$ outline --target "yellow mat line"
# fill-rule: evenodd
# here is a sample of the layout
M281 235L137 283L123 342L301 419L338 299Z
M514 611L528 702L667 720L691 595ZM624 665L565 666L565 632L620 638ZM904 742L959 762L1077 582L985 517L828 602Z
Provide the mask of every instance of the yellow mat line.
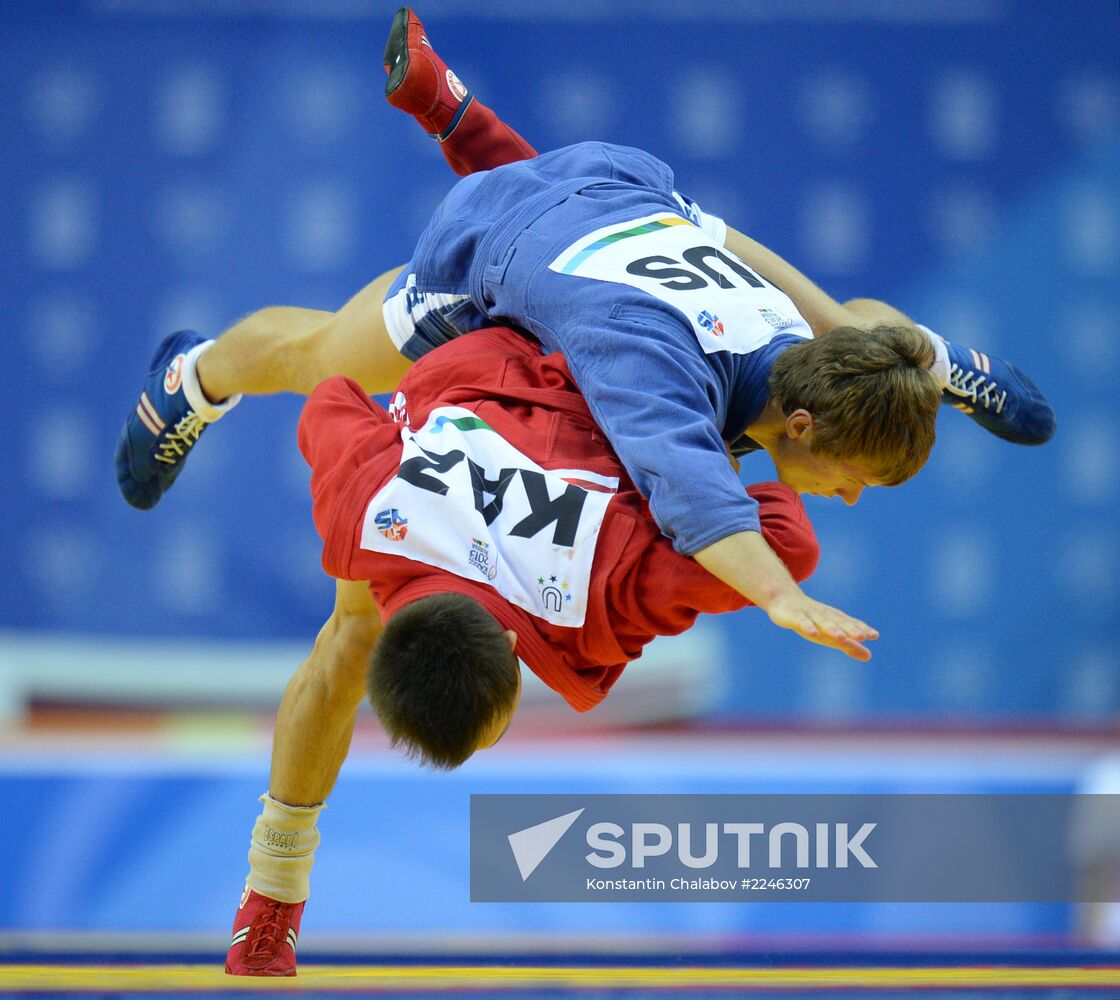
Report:
M302 989L345 991L368 988L422 991L438 989L628 988L739 987L765 989L798 988L841 988L892 989L923 986L964 989L1042 987L1120 986L1120 967L816 967L759 968L755 967L541 966L329 966L308 964L296 979L269 979L226 976L213 965L108 965L82 966L0 965L0 991L70 991L74 992L131 991Z

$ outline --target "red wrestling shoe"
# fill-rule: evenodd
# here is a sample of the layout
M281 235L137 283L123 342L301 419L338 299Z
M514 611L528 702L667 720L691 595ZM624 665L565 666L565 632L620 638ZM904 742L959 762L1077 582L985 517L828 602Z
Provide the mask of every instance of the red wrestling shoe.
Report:
M246 886L234 921L232 942L226 959L225 972L230 975L268 977L296 977L296 945L300 922L306 902L286 903L263 896Z
M383 58L388 75L385 93L389 103L415 117L426 131L441 143L448 138L458 125L473 99L473 95L434 51L417 16L409 7L399 8L393 20Z

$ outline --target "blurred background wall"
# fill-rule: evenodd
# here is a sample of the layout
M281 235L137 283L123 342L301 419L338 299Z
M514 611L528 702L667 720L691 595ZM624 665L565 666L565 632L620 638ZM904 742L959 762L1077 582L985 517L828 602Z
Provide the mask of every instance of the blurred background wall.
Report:
M718 3L432 0L418 9L437 47L468 84L541 150L592 137L646 147L674 166L679 189L791 260L836 297L882 297L947 336L1016 361L1036 378L1059 412L1058 437L1040 450L1007 445L946 408L933 458L916 482L866 493L857 508L807 497L824 553L810 592L870 621L883 632L868 666L807 645L749 611L703 623L706 699L697 709L708 723L866 726L958 725L1114 730L1119 699L1120 447L1114 398L1120 360L1120 25L1115 4L1085 0L724 0ZM220 702L240 657L259 666L272 702L298 658L269 656L276 643L305 648L331 607L294 434L298 399L254 400L207 434L175 489L149 514L128 509L116 491L112 463L116 436L158 340L180 326L212 334L266 303L334 309L377 274L407 259L417 234L454 177L416 124L384 103L381 52L394 4L343 0L12 0L0 6L0 300L5 318L0 376L0 455L5 483L0 533L0 714L16 722L36 691L67 702L104 696L119 672L126 688ZM768 461L746 462L745 479L770 477Z

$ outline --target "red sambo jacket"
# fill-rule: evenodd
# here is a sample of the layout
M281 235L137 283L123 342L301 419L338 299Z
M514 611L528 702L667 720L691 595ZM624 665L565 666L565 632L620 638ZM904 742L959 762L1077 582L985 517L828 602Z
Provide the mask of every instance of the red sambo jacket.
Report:
M465 335L425 356L405 375L387 413L350 380L336 376L317 387L306 402L299 425L299 446L312 469L313 518L324 541L323 567L337 579L366 580L385 620L410 601L438 592L459 592L477 599L504 628L517 632L519 658L578 711L588 711L604 698L625 667L655 635L675 635L691 626L700 612L717 613L739 609L749 603L690 559L675 552L590 414L559 354L542 355L536 344L511 329L495 328ZM798 495L778 482L748 488L760 504L763 536L798 581L814 570L820 550Z

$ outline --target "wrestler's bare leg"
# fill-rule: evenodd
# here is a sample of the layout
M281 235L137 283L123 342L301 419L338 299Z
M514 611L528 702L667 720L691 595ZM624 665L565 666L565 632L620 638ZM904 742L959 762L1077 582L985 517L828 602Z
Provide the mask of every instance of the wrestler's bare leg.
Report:
M397 267L371 282L336 312L281 306L263 308L240 320L198 357L197 372L202 391L215 403L237 394L260 395L289 391L307 395L319 382L336 374L354 378L369 393L392 391L411 362L401 356L388 334L383 320L382 301L401 268Z

